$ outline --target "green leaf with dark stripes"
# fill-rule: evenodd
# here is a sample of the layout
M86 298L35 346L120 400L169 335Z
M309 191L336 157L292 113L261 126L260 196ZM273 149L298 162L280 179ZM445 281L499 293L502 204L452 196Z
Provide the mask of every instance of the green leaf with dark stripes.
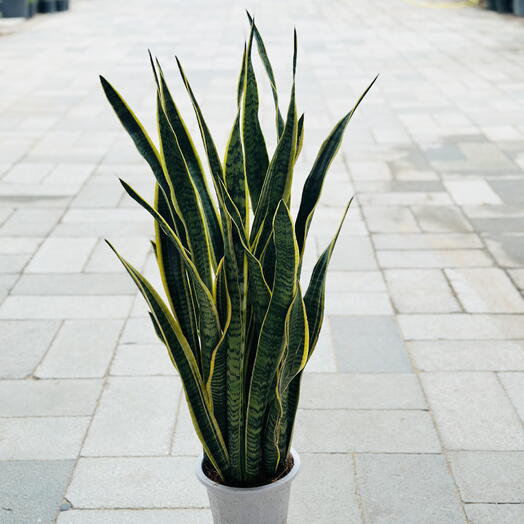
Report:
M224 163L225 184L229 195L237 208L243 223L244 228L247 227L248 217L248 206L246 200L246 195L247 191L246 182L243 151L240 133L240 114L237 114L226 148L226 153Z
M217 196L220 198L220 189L217 188L218 179L223 180L223 171L219 156L214 142L199 105L183 69L177 56L176 59L180 74L191 100L197 119L202 140L207 156Z
M172 190L172 197L177 213L183 221L194 263L201 278L208 288L212 288L212 247L209 242L209 235L201 204L200 199L179 146L178 141L159 101L158 109L158 122L162 156L165 164L165 170L172 188L176 187L176 191Z
M316 345L322 324L324 315L325 290L325 286L328 266L337 240L343 224L353 199L352 197L345 209L338 229L333 239L318 260L313 269L309 285L306 293L304 297L304 302L306 310L309 329L309 350L308 359L310 358Z
M188 341L197 361L200 361L200 344L197 329L197 319L191 296L191 292L185 267L179 252L157 222L155 220L155 226L157 258L157 262L164 290L171 306L173 313L180 325L183 333ZM155 191L155 209L174 230L173 225L166 217L168 207L163 193L156 186Z
M141 123L122 97L104 77L100 76L100 80L104 91L107 98L120 121L132 139L137 149L150 166L157 181L169 202L169 198L171 194L171 189L166 179L159 153L146 131Z
M184 265L195 292L195 298L199 306L198 313L200 338L201 344L200 367L204 381L208 379L211 355L219 340L221 335L221 330L220 323L212 295L209 289L200 277L197 269L188 255L180 240L160 214L149 204L132 188L126 182L121 181L124 188L129 195L133 199L149 212L171 241L178 252Z
M275 112L276 114L275 119L277 132L277 136L280 137L284 127L284 122L279 107L278 94L275 77L271 63L269 59L267 51L261 35L252 17L248 11L247 13L248 18L253 27L255 40L257 44L258 52L268 77L270 84L275 107Z
M222 478L228 477L229 461L225 443L217 422L211 411L209 399L196 362L187 342L175 320L162 300L148 281L115 250L112 245L108 243L122 263L134 281L147 303L161 333L171 356L180 375L195 428L207 455Z
M275 277L268 310L261 329L251 378L246 418L246 473L247 479L253 479L258 475L261 463L262 425L266 412L266 408L271 388L284 346L285 320L296 292L298 264L299 260L297 247L294 236L292 220L285 203L281 201L276 211L273 223L274 238L276 250L276 260Z
M260 255L265 248L271 233L271 226L274 214L281 199L289 205L297 141L298 126L295 99L296 37L295 39L293 82L285 126L270 164L263 185L258 205L255 210L255 215L252 227L250 241L256 245L255 254Z
M197 192L198 196L199 195L213 247L213 254L217 263L223 255L222 236L220 223L215 205L210 194L204 171L199 156L183 119L173 99L166 82L162 69L157 61L159 81L159 86L162 102L166 116L177 139L178 144Z
M242 99L242 124L241 129L244 152L246 177L253 209L256 208L267 171L269 160L264 137L260 125L258 114L259 105L258 90L255 74L252 63L252 49L254 26L252 26L247 48L246 57L244 79L244 91Z
M228 294L231 302L231 319L227 336L226 372L227 376L227 395L228 452L231 458L231 469L233 477L240 480L244 480L244 414L245 398L244 379L243 375L245 354L245 302L246 298L243 293L240 271L244 268L238 268L237 255L233 241L234 236L232 220L226 215L223 224L225 233L224 240L224 264L227 281Z
M346 116L339 121L322 145L311 170L307 178L303 188L302 197L296 221L296 230L297 240L301 255L303 255L307 233L320 195L325 177L330 165L338 150L346 127L358 107L375 82L378 76L371 83L358 100L354 107Z
M295 154L295 162L296 162L301 152L303 146L304 138L304 120L305 116L303 113L298 120L297 129L297 144Z

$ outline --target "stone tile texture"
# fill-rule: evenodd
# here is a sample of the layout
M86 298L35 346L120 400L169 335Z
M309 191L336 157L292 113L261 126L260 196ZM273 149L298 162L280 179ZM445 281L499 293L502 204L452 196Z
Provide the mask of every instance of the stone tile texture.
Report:
M156 141L154 81L149 70L147 49L158 55L190 130L199 135L191 105L179 83L174 55L180 56L222 156L236 111L235 93L242 40L248 29L244 8L251 9L264 36L284 105L289 94L292 28L299 30L297 106L306 113L305 143L293 177L303 183L325 137L378 72L379 79L355 114L327 179L312 223L304 261L304 286L318 256L325 249L351 195L357 193L337 243L328 277L324 329L304 376L294 445L303 456L303 469L293 488L289 524L516 524L524 519L524 96L524 18L497 15L466 2L367 0L324 2L319 0L194 2L123 0L73 0L71 11L36 18L0 36L0 96L0 522L54 524L211 524L205 492L192 473L201 447L195 435L179 379L152 328L143 301L104 241L108 237L128 260L158 283L150 243L153 233L150 217L125 195L117 178L124 178L151 202L155 179L114 116L101 91L97 74L104 74L123 94ZM260 85L260 114L271 154L275 143L271 91L257 56L254 61ZM302 188L293 190L292 212L297 213Z

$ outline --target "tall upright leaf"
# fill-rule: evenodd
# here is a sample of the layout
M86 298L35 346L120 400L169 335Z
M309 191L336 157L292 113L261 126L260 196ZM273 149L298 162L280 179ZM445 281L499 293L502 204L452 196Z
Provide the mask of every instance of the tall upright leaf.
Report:
M108 243L122 263L134 281L149 306L156 327L161 333L171 356L180 374L192 418L199 437L208 457L212 462L218 474L223 478L227 477L229 466L229 459L224 440L216 420L211 411L209 399L196 362L185 338L168 309L149 282L114 249L112 245Z
M216 262L222 258L223 252L221 228L216 208L211 196L206 179L205 173L200 160L199 156L182 117L174 101L166 82L163 71L157 60L159 90L161 95L161 99L167 119L176 137L180 150L188 169L190 175L201 201L209 233L214 255Z
M378 77L375 78L360 97L352 110L341 119L336 125L322 145L304 185L302 195L300 206L296 221L296 228L297 240L301 254L303 254L305 245L305 241L311 220L313 216L322 188L325 176L339 148L347 125L358 107L377 79Z
M201 278L210 290L212 286L212 272L213 268L212 257L212 247L210 242L208 229L201 206L200 199L179 146L178 141L168 120L164 110L159 100L158 109L158 123L162 155L166 172L172 188L172 198L177 212L184 224L194 262ZM174 190L176 186L176 194Z
M248 19L252 25L255 39L256 41L259 54L267 74L270 84L275 107L275 119L277 132L277 136L280 137L284 127L284 122L279 107L278 92L275 78L272 66L264 43L261 35L256 25L252 16L247 12Z
M253 210L257 206L261 190L265 179L269 161L265 140L260 125L258 114L259 104L257 84L252 62L252 47L254 31L254 25L252 25L245 58L244 79L244 91L242 99L242 126L241 130L247 183L249 188Z
M276 253L276 263L274 284L268 310L261 328L250 384L246 420L246 476L248 480L255 478L259 473L261 461L262 425L265 416L270 389L276 373L284 346L285 320L296 292L298 265L299 261L298 250L294 236L292 220L285 202L281 201L276 211L273 224Z

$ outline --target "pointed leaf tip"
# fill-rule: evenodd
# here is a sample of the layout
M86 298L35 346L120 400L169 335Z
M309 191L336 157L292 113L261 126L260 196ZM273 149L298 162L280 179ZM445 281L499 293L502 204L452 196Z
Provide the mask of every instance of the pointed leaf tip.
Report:
M297 32L295 27L294 29L294 43L293 62L293 77L294 79L296 74L297 58L297 52L298 54L297 46L298 48L297 41Z

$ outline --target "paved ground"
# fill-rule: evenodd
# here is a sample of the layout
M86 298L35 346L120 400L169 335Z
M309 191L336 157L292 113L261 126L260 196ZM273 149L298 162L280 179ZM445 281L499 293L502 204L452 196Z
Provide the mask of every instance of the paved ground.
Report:
M306 173L322 137L378 71L382 77L356 118L328 182L310 244L312 257L324 245L348 196L355 190L360 196L338 246L329 283L328 317L317 357L306 377L295 445L303 456L304 468L294 487L290 523L361 524L513 524L524 521L524 72L524 21L475 9L426 9L398 0L183 1L73 0L73 12L32 20L18 33L0 38L0 486L0 523L51 523L68 524L210 523L205 493L192 474L197 448L180 395L180 384L152 332L142 303L101 239L107 236L140 267L153 268L147 240L151 226L143 212L124 198L116 177L121 176L150 195L152 178L116 122L101 93L96 75L103 72L120 88L147 123L152 126L153 88L145 52L150 46L174 79L173 54L181 56L221 145L234 115L233 89L246 27L242 7L251 6L267 39L281 85L288 87L292 28L295 23L300 33L300 104L306 112L306 144L297 179ZM272 125L271 100L266 86L264 108L267 126ZM176 90L185 109L189 107L178 84Z

